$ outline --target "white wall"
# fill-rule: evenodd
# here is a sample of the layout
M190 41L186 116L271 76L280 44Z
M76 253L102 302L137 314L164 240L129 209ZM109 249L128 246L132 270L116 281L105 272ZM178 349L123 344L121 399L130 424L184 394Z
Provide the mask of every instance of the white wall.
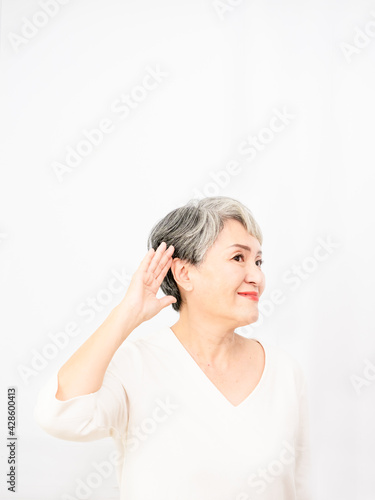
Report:
M1 376L3 445L1 470L5 470L6 391L9 386L17 386L18 434L18 494L7 493L3 479L0 498L49 499L76 498L77 480L83 481L114 448L110 439L86 444L60 441L44 433L31 417L36 395L46 381L95 330L123 296L127 281L147 250L145 241L153 224L173 208L183 205L198 192L231 196L248 205L264 232L263 252L267 286L260 304L264 314L246 333L284 347L302 362L309 384L315 499L368 500L373 496L375 389L373 214L374 169L373 164L375 56L375 3L363 0L284 0L214 1L78 0L74 2L3 0L1 16L2 69L1 94L2 181L0 185L1 365L5 373ZM67 147L76 148L88 129L112 125L101 142L59 178L53 165L66 161ZM72 321L81 332L31 376L23 374L34 358ZM102 311L83 316L89 297L103 297L111 277L123 274L124 292L112 296ZM169 307L133 333L138 336L177 320L177 314ZM119 497L114 473L92 492L92 499ZM154 89L141 94L138 87L150 69L162 73ZM270 136L262 129L280 112L287 116L283 129ZM117 106L121 96L132 92L137 102L127 114ZM245 142L257 135L267 143L252 156ZM237 166L237 175L222 174L228 164ZM271 301L276 288L284 299L280 305ZM45 5L55 4L55 11L43 15ZM229 6L220 16L218 4Z

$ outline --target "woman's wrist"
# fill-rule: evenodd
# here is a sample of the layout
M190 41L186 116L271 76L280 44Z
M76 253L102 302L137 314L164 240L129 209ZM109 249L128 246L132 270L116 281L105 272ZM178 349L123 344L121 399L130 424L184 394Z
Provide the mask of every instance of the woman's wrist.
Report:
M113 321L120 330L122 334L124 340L133 330L139 326L142 322L135 313L134 309L132 309L130 305L124 302L122 302L114 307L110 314L111 321Z

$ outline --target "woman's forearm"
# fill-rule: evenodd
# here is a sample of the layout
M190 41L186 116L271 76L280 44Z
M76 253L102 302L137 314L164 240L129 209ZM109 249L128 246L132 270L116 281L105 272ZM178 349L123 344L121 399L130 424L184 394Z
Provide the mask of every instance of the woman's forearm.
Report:
M174 296L166 296L159 299L156 295L162 281L171 265L174 248L171 244L167 249L166 242L161 242L156 251L152 248L147 252L134 274L124 297L120 303L114 308L102 324L82 345L68 360L60 369L58 373L58 387L55 397L62 401L70 399L76 396L84 395L96 392L101 388L107 368L116 351L135 328L145 321L149 320L164 308L177 300Z
M105 373L112 358L117 350L134 329L139 325L135 317L129 309L124 309L123 304L119 304L110 313L102 324L78 349L59 370L58 375L58 389L55 396L58 400L67 400L77 396L89 394L98 391L102 385Z

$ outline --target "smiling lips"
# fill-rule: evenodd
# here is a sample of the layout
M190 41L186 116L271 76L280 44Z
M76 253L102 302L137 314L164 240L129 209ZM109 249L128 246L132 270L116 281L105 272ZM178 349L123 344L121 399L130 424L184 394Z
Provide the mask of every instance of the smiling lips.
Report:
M259 297L257 292L243 292L238 294L240 295L251 300L259 301Z

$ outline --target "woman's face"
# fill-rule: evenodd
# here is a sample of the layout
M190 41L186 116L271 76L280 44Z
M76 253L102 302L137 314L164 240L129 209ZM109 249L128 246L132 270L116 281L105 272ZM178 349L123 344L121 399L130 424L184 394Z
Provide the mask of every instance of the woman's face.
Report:
M247 325L256 321L259 315L258 306L258 301L239 294L245 292L258 292L258 299L262 294L265 287L265 277L261 267L261 247L259 241L254 236L250 235L239 221L231 219L226 221L223 228L214 244L207 251L205 259L199 268L189 267L189 274L191 290L186 296L189 310L197 308L206 317L212 317L214 321L218 320L229 327Z

